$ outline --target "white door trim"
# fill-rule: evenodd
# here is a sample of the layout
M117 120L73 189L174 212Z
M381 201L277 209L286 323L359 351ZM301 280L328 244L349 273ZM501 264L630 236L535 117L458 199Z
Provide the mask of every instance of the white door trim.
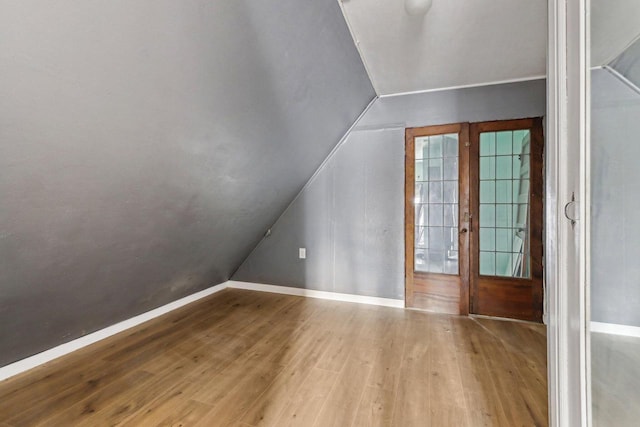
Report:
M588 426L590 411L588 333L587 246L587 215L588 132L589 126L588 102L589 66L587 15L589 0L549 0L547 135L546 261L548 308L548 356L549 420L551 426ZM582 216L573 226L564 214L564 207L572 198L574 194Z

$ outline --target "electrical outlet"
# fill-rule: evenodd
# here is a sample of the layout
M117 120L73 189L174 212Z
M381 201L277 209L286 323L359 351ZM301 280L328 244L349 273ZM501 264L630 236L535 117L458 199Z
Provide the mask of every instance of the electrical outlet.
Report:
M299 259L306 259L306 248L299 248Z

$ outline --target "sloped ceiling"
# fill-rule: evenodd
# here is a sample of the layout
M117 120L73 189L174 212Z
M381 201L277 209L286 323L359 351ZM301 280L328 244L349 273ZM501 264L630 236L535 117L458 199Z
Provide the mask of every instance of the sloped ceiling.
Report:
M607 64L619 55L636 39L640 36L640 0L591 0L591 61L593 66L599 66Z
M0 326L0 366L227 280L375 95L336 0L200 0L20 1L0 0Z
M625 50L624 52L608 65L620 74L626 81L627 85L631 86L637 93L640 93L640 39L639 39Z
M480 1L434 0L431 10L424 16L410 16L404 10L404 0L373 1L361 0L343 0L343 9L377 92L381 95L528 78L544 76L546 72L547 0L486 0Z
M404 10L404 0L373 1L361 0L337 0L342 2L344 13L377 92L381 95L490 83L546 76L547 25L547 0L500 0L466 1L433 0L432 7L425 16L410 16ZM604 65L616 57L640 35L640 0L591 0L591 54L593 66Z

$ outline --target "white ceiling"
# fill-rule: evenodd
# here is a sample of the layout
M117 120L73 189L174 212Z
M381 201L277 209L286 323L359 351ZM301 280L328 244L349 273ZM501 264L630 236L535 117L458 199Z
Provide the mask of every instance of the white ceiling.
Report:
M342 0L343 9L374 86L379 95L495 82L544 76L546 69L547 0L434 0L431 10L424 16L419 17L409 16L404 10L404 0Z
M342 2L343 11L375 89L379 95L471 85L478 85L513 80L541 77L546 74L547 15L547 0L434 0L431 10L424 16L410 16L404 10L404 0L337 0ZM592 65L605 65L622 52L640 33L640 0L592 0Z

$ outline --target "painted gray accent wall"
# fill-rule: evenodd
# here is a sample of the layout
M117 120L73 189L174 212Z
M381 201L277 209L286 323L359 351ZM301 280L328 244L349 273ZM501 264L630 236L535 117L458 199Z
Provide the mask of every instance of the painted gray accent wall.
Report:
M640 169L637 162L640 157L640 95L608 71L595 69L592 73L591 152L591 274L591 317L593 321L634 326L640 326L640 230L637 225L640 208Z
M390 298L401 298L397 283L402 274L403 240L398 238L403 226L403 209L402 194L396 190L403 188L403 177L395 168L404 161L403 145L388 143L402 139L403 129L352 132L309 185L274 225L271 235L262 241L232 278L237 280ZM306 247L306 260L298 259L298 247Z
M79 1L0 0L0 366L33 354L227 280L375 95L336 0L145 0Z
M546 85L544 80L526 82L383 98L377 99L345 140L327 160L296 199L273 226L271 235L263 239L234 275L235 280L379 297L402 299L404 294L404 128L428 125L544 116L546 105ZM307 248L307 259L298 259L299 247Z

